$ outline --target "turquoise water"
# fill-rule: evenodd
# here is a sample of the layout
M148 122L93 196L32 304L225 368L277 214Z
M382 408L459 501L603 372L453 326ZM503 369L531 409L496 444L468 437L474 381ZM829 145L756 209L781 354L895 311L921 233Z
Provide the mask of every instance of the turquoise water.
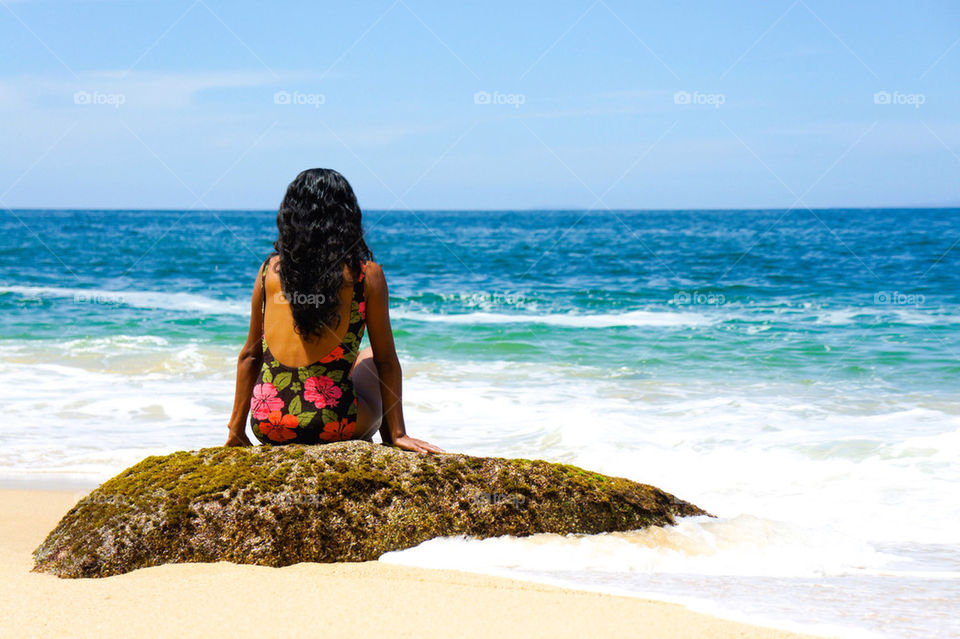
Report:
M493 571L614 590L660 594L774 621L871 630L890 636L956 636L960 568L960 244L960 209L897 210L365 212L368 241L388 276L394 329L405 372L405 412L412 433L453 450L477 454L520 455L569 462L663 486L719 515L719 520L692 520L658 538L652 532L567 539L438 540L388 560ZM223 443L237 352L246 335L253 279L275 236L274 213L254 211L12 211L0 218L0 382L8 413L27 426L0 432L0 477L102 480L148 454Z

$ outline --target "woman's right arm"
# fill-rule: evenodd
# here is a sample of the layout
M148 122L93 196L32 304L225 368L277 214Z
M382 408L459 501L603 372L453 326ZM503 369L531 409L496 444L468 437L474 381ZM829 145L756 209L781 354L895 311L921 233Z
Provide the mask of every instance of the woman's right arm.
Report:
M253 391L262 363L263 354L261 337L263 327L261 279L262 265L255 282L251 302L251 318L246 342L241 350L238 360L234 405L228 425L229 432L226 446L251 446L252 444L246 434L246 423Z
M430 443L411 437L406 433L402 408L402 373L394 342L389 316L389 297L386 281L381 266L370 261L366 266L364 287L366 304L366 322L380 385L381 402L383 409L383 422L387 427L392 440L391 444L402 449L419 452L441 453L446 451Z

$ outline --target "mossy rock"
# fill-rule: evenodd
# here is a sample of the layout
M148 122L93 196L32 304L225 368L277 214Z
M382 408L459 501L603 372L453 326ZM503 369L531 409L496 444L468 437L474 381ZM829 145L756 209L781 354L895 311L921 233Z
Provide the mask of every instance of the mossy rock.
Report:
M227 561L278 567L303 562L373 561L385 552L409 548L434 537L460 535L483 538L505 535L525 536L537 533L598 533L674 524L677 516L706 515L703 510L649 485L589 472L573 466L519 459L484 458L455 454L421 455L366 442L353 441L322 445L261 446L241 448L218 447L149 457L101 485L77 503L34 552L35 570L65 577L103 577L166 563Z

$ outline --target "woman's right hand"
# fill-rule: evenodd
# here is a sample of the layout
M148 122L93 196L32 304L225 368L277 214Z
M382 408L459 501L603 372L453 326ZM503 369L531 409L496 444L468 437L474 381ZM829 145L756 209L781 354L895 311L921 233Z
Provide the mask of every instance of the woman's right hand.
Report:
M235 447L252 446L252 443L247 436L245 431L233 432L235 431L230 431L225 446L230 447Z
M392 445L403 450L422 453L445 453L446 451L436 446L425 441L405 435L394 439Z

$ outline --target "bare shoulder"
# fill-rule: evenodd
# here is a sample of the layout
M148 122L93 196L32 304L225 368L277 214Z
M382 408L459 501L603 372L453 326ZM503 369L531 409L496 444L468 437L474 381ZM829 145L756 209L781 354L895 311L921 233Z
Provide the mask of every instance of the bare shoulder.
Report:
M271 270L276 272L279 260L279 255L273 255L260 264L258 268L257 274L258 278L263 274L265 269L268 274Z
M366 286L375 291L386 288L386 279L382 267L378 263L371 261L367 261L364 274L364 279Z

